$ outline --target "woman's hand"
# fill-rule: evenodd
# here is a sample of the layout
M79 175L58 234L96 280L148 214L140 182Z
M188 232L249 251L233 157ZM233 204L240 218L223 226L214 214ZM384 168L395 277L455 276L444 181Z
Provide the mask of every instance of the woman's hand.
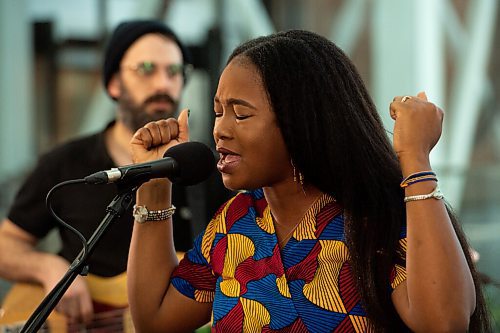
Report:
M180 143L188 142L189 140L188 114L189 110L185 109L180 114L178 119L170 118L152 122L137 130L130 142L132 154L133 163L140 163L160 159L168 149Z
M436 144L441 136L443 116L444 114L442 110L434 104L428 101L425 93L421 92L416 96L403 97L401 96L395 97L393 101L390 105L390 115L395 120L393 142L394 148L400 161L408 156L411 158L428 158L429 153Z
M448 212L443 200L430 199L411 201L405 204L407 236L406 249L406 280L396 287L391 296L395 307L400 317L413 332L465 332L476 305L475 287L471 272ZM416 96L396 97L390 106L391 117L395 120L393 144L399 160L403 177L419 172L431 170L429 154L440 138L442 130L443 111L435 105L427 101L426 93L420 93ZM404 188L405 196L428 194L436 190L437 186L436 181L417 182Z

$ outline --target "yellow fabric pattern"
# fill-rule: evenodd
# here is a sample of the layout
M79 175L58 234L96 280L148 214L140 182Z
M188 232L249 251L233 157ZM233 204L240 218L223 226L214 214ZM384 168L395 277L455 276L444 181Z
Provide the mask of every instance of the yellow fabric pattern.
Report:
M338 277L342 265L348 258L348 251L346 246L343 242L334 240L320 240L321 250L318 256L318 267L315 275L312 281L304 285L303 291L305 297L313 303L324 309L341 313L347 313L339 293L338 284Z
M243 328L243 332L247 333L261 333L263 326L270 324L270 315L266 308L260 303L256 301L244 298L240 298L244 314Z
M194 297L195 295L195 300L202 303L212 302L214 298L215 293L213 291L201 290L195 290Z
M232 197L224 207L221 214L219 214L212 219L208 225L203 236L202 241L201 248L201 252L204 258L210 263L210 252L213 241L216 233L221 233L226 234L226 229L225 218L228 208L233 200L234 201L235 197Z
M291 298L291 296L287 283L286 277L284 274L280 277L276 278L276 283L278 287L278 289L281 295L285 296L283 297Z
M227 296L230 297L236 297L240 296L240 291L241 287L239 282L235 279L229 278L231 279L224 279L220 284L220 288L222 293Z
M275 229L273 223L272 224L273 218L272 220L271 212L269 206L268 206L264 209L263 213L263 217L262 218L258 217L256 217L256 222L259 227L264 231L269 234L271 234L275 233Z
M300 241L306 239L315 239L315 233L316 229L315 224L314 215L311 214L311 210L309 210L304 216L301 221L297 226L293 234L293 237L298 241Z
M324 194L317 200L313 204L307 211L301 220L293 234L293 237L298 241L306 239L316 239L315 233L316 231L316 222L315 218L318 213L325 204L334 200L330 195Z
M399 246L402 252L405 253L407 252L407 238L403 238L399 240Z
M400 284L404 281L406 280L406 269L403 267L399 265L395 265L396 274L394 279L391 284L391 287L394 289Z
M367 321L366 317L353 315L349 315L349 318L354 328L356 333L365 333L367 330Z
M255 251L255 246L251 239L240 234L227 234L227 253L231 253L231 255L226 255L224 261L224 266L222 276L224 280L220 284L221 290L227 297L236 297L240 296L240 285L234 278L236 269L238 265L248 258L254 255Z
M391 286L394 290L399 284L406 280L407 276L406 268L402 266L396 264L395 266L396 274L393 281L391 282ZM401 251L406 254L407 248L407 238L404 238L399 240L399 244L400 248Z

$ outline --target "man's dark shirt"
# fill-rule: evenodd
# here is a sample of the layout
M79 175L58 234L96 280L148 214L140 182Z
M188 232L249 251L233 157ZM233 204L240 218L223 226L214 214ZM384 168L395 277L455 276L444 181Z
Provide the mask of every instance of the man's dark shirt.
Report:
M26 180L17 195L9 212L8 217L11 221L34 236L41 238L54 228L58 228L63 243L59 254L70 262L74 260L82 248L80 240L71 232L59 224L51 215L45 205L46 195L53 186L65 180L80 179L98 171L106 170L116 167L106 150L104 132L72 141L58 147L41 157L36 167ZM67 223L73 226L89 239L106 214L106 208L117 193L116 185L112 184L94 185L78 184L63 187L55 192L51 201L54 211ZM88 262L90 273L105 277L114 276L126 271L127 259L133 224L132 203L127 212L113 222L94 250ZM177 208L174 219L174 238L175 246L178 251L187 251L192 245L191 223L182 216L189 218L185 188L173 185L173 203Z

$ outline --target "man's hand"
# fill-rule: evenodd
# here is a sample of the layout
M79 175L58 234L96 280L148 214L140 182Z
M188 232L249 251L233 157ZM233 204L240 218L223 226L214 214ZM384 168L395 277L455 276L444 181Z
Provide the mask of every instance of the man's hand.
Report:
M57 311L65 315L68 319L68 323L90 323L93 318L93 308L92 301L88 287L83 277L78 276L67 290L56 307ZM53 256L51 261L48 267L49 271L47 273L46 278L43 282L43 286L46 293L49 293L56 285L68 270L69 268L69 263L61 257Z

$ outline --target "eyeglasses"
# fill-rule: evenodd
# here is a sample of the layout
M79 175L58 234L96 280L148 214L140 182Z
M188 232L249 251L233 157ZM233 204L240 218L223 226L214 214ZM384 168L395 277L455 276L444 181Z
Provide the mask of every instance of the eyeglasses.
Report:
M156 74L160 69L161 71L161 66L153 62L148 61L144 61L139 63L135 65L123 66L125 68L133 71L142 77L150 77ZM186 81L188 76L191 72L194 67L190 64L172 64L164 67L166 73L169 78L174 78L180 75L182 75Z

